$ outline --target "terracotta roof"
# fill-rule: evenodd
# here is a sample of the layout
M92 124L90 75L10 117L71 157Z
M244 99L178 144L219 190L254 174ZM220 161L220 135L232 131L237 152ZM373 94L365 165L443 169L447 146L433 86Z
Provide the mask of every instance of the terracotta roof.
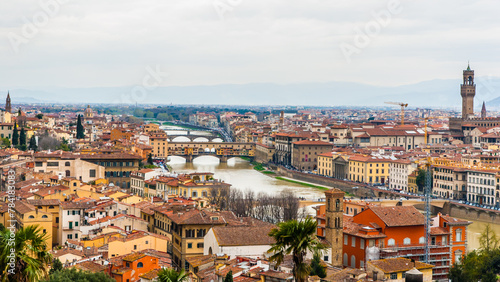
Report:
M92 272L96 273L97 272L102 272L109 268L107 267L91 261L86 261L77 264L73 267L75 268Z
M402 226L406 226L425 225L425 217L413 206L405 206L383 207L377 207L376 206L368 208L372 211L389 227Z
M451 217L448 215L441 215L441 216L444 220L448 222L449 225L468 225L472 223L472 222L466 220L454 218L455 217Z
M299 141L293 142L293 144L298 145L302 145L319 146L329 146L333 147L333 144L327 142L321 141L314 141L306 140L303 140Z
M389 259L376 260L368 262L369 263L380 269L385 273L404 272L408 271L414 267L418 269L424 269L433 268L434 266L430 264L423 263L415 260L415 265L410 259L402 258L387 258Z
M212 228L217 240L218 244L221 246L242 246L265 245L270 245L276 242L274 239L268 235L271 230L276 226L273 225L268 225L267 227L257 226L253 227L239 226L234 227L228 226L217 226Z
M60 200L58 199L33 199L31 200L27 200L28 203L35 206L59 206Z

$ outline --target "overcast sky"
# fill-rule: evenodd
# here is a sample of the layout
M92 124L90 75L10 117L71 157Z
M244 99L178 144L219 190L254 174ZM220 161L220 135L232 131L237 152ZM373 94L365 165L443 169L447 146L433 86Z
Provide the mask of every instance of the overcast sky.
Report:
M156 68L170 75L161 81L161 86L267 82L279 83L349 81L385 86L400 85L435 79L459 79L469 59L478 76L500 76L500 1L430 0L373 1L359 0L86 0L60 0L24 1L2 0L0 12L0 87L90 87L139 85L148 74L147 67ZM52 3L47 10L39 3ZM359 36L362 30L364 35L368 27L369 37ZM383 20L376 18L375 14L384 15Z

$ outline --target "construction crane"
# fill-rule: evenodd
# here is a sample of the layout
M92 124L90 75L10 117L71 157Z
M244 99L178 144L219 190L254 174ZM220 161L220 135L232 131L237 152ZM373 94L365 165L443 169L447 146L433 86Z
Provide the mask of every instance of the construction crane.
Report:
M404 125L404 113L405 109L408 105L408 103L392 102L386 102L384 103L394 105L401 106L401 125Z
M424 120L425 127L424 128L425 135L424 136L424 140L425 144L426 144L430 143L428 141L428 120L430 119L434 119L437 117L427 117L423 118L420 118Z
M432 166L433 162L430 156L427 159L426 167L425 182L424 188L425 204L425 239L424 244L425 248L424 261L426 263L430 263L430 247L431 235L430 237L431 229L431 208L430 203L431 205L432 181L431 177L432 171Z

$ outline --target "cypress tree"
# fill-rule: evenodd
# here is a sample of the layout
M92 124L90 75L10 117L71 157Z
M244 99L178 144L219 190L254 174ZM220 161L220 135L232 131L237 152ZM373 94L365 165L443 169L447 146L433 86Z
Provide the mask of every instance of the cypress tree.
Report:
M31 139L30 137L29 148L30 150L37 151L37 147L35 135L32 135Z
M24 127L22 127L19 137L19 145L26 145L26 133L24 129Z
M83 128L82 122L81 115L78 115L77 126L77 131L76 138L79 139L84 139L85 137L84 130L84 126Z
M17 122L15 122L14 127L12 138L12 144L13 146L17 146L19 143L19 134L17 128Z

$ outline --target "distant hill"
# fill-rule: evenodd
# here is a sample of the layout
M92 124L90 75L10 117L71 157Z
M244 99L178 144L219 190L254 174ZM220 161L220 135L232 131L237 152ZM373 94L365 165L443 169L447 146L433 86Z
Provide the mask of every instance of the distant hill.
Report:
M245 105L292 105L319 106L323 105L334 106L386 106L383 101L407 102L411 108L416 107L460 108L461 103L460 92L460 80L433 80L407 85L392 87L385 87L349 82L307 83L288 84L286 85L269 83L233 84L206 86L175 86L159 87L151 91L133 93L134 86L126 87L61 88L19 89L11 89L10 93L14 103L91 103L146 104L222 104ZM478 111L484 99L488 109L500 109L500 78L484 78L476 77L477 91L475 102Z

